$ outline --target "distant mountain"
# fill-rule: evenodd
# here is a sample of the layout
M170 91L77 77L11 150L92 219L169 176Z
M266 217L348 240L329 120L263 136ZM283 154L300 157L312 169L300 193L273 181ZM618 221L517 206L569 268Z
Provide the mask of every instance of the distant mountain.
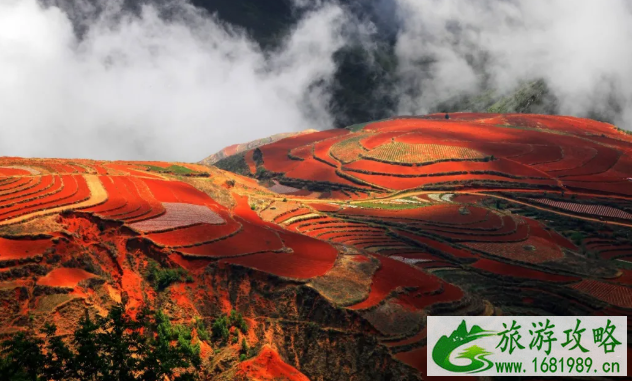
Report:
M317 130L309 129L304 131L296 132L280 133L267 137L251 141L247 143L235 144L227 147L207 157L199 162L199 164L208 165L213 165L221 160L244 151L254 149L263 145L275 142L282 139L293 136L308 133L316 132Z

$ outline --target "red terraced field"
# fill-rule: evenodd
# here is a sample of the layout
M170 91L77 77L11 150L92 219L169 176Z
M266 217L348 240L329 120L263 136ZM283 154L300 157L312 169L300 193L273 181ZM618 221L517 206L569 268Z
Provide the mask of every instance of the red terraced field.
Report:
M395 164L410 164L434 162L446 160L474 160L486 158L484 154L470 148L436 144L407 144L399 142L392 142L380 146L366 153L359 151L358 156L361 152L363 158Z
M401 132L389 132L385 133L374 134L370 135L361 140L360 143L365 149L370 150L378 147L383 144L386 144L390 142L395 138L401 135Z
M465 214L461 213L459 205L433 205L431 206L420 206L419 208L399 210L368 208L345 208L339 212L340 215L351 216L363 216L394 219L408 219L421 221L426 223L456 225L467 225L483 221L487 218L488 210L476 207L469 207L469 213Z
M571 169L563 170L549 171L549 173L559 177L583 176L599 174L607 171L615 165L621 156L621 152L613 148L595 145L593 148L598 151L597 152L596 156L584 164L580 166ZM567 179L572 181L572 178Z
M162 177L148 172L138 170L129 165L121 164L107 163L109 164L105 164L105 167L109 168L127 175L138 176L138 177L156 179L162 179Z
M286 246L292 249L292 253L266 253L250 255L236 258L230 258L227 262L253 268L280 276L297 279L307 279L322 275L331 269L337 257L337 250L328 244L311 238L288 232L279 234Z
M556 201L542 198L538 199L531 199L531 201L551 206L555 208L566 210L576 213L608 217L622 219L632 220L632 214L619 209L601 205L590 205L567 202Z
M264 166L267 170L274 172L286 172L291 170L297 165L297 161L288 160L288 154L291 149L336 136L347 134L349 131L342 129L334 129L316 133L299 135L280 140L271 144L265 145L259 148L263 154Z
M526 165L535 165L547 163L552 163L557 162L563 159L564 155L561 147L556 145L553 146L549 145L530 145L534 149L527 153L512 157L512 161L513 160Z
M18 260L31 257L38 255L41 255L53 246L51 239L6 239L0 237L0 261L9 260Z
M624 314L632 307L632 270L616 258L632 258L629 242L632 206L632 137L607 124L563 117L456 113L447 121L442 115L400 118L324 132L303 134L245 151L244 173L250 178L192 164L180 164L196 171L188 176L144 171L149 164L165 169L175 163L148 162L26 159L0 157L0 167L29 172L0 176L0 288L1 322L0 335L24 328L15 324L39 307L33 329L40 330L40 322L53 321L61 327L75 327L85 308L101 311L125 298L131 315L144 303L173 302L174 324L198 316L208 328L222 312L241 311L249 325L247 332L230 333L239 340L231 349L238 353L242 337L255 350L267 342L300 372L317 352L338 355L341 361L328 364L333 374L347 374L353 368L357 379L413 379L425 372L424 315L537 314L563 315ZM183 276L159 291L147 271L151 259L161 268L184 269ZM585 221L564 213L577 205L549 206L551 190L558 199L563 189L569 205L584 203L582 215L610 217L618 221ZM359 338L369 343L374 368L367 378L366 361L352 352L338 354L336 347L357 345ZM73 302L48 315L44 307L63 298L53 289L32 290L34 286L72 287ZM494 197L535 199L554 214L532 213L528 206L495 202ZM297 332L305 325L314 326L319 348L307 351ZM76 210L80 199L92 198L82 213L39 213L52 208ZM200 340L204 355L212 362L219 343ZM332 328L344 336L344 343L324 340L322 334ZM108 281L78 283L98 274ZM333 316L336 324L322 325L322 315ZM266 361L262 375L278 363ZM370 154L391 164L361 158ZM586 205L599 202L603 207L587 210ZM579 248L563 236L583 241ZM259 153L265 170L256 171ZM227 355L228 364L238 363L234 355ZM231 380L235 373L216 375ZM286 323L300 322L298 331ZM286 335L269 335L281 328ZM290 197L300 192L307 197Z
M61 175L63 185L61 190L57 189L55 193L51 193L47 196L42 198L5 208L0 211L0 220L4 220L20 216L37 211L69 205L83 201L90 197L90 193L84 178L77 175Z
M359 159L361 155L366 152L364 148L359 142L366 137L366 134L354 134L345 136L345 139L332 145L330 149L330 155L341 163L348 163ZM314 155L316 155L316 151L314 151Z
M539 237L530 237L529 239L516 243L491 243L487 242L483 243L475 242L466 243L465 245L484 252L510 259L530 263L540 263L552 261L560 259L564 257L562 251L555 245Z
M597 150L592 147L586 147L579 145L561 145L560 148L562 150L563 158L558 161L539 164L535 165L538 168L545 171L557 171L568 170L583 166L587 162L593 159L597 154Z
M75 287L79 282L97 276L79 268L69 268L61 267L53 270L45 276L41 278L37 281L37 284L42 286L59 287Z
M53 186L55 182L56 178L52 175L46 175L37 177L35 182L28 187L20 191L6 195L0 200L0 207L10 206L16 203L27 201L32 199L40 197L40 194Z
M5 167L0 167L0 176L14 176L19 175L23 176L27 175L31 175L32 174L28 171L24 169Z
M309 145L302 146L291 149L289 153L289 157L294 160L304 160L310 157L312 157L313 153L313 145L309 144Z
M586 279L581 282L574 284L569 287L616 306L626 308L632 308L632 289L624 286L615 285L590 279Z
M308 180L316 179L320 182L326 182L345 185L357 188L362 186L341 177L336 173L336 169L312 158L309 158L299 163L290 171L286 172L286 177L295 179Z
M311 213L311 210L307 208L297 208L297 209L285 212L275 217L274 220L275 223L282 223L292 218L301 216L307 214Z
M367 299L348 308L358 310L370 308L378 304L394 290L399 287L419 287L419 291L425 293L431 292L440 288L442 282L436 277L396 260L385 257L378 257L381 266L374 275L370 293Z
M218 225L214 225L203 223L191 226L183 227L164 232L146 234L145 236L154 242L161 245L174 247L185 246L198 243L214 241L236 233L241 229L241 224L232 219L227 219L227 223Z
M457 258L470 258L474 257L474 254L465 250L459 249L447 244L411 233L398 230L396 232L397 234L410 239L421 244L444 253L448 254Z
M277 234L271 230L251 223L247 221L236 218L236 221L242 224L242 229L236 234L215 242L204 244L198 244L198 242L191 242L187 247L179 248L178 252L192 256L219 258L269 251L281 250L284 246Z
M341 206L342 205L336 204L318 204L308 203L307 205L317 210L317 211L326 212L336 212L340 210Z
M113 211L119 210L127 205L128 201L126 197L128 193L127 188L118 176L99 176L99 180L104 187L108 196L106 202L100 205L82 209L87 212L98 213L112 212Z
M138 222L131 223L130 226L137 230L147 232L152 232L168 230L202 223L206 224L215 225L225 224L226 220L222 216L205 206L180 203L162 203L162 207L165 209L165 213L159 216L153 218Z
M23 177L21 178L13 178L12 181L8 181L0 185L0 196L3 196L17 192L32 186L38 181L37 177Z
M510 276L518 278L526 278L544 281L555 282L571 282L581 280L577 277L553 274L518 266L489 259L480 259L471 266L475 268L505 276Z

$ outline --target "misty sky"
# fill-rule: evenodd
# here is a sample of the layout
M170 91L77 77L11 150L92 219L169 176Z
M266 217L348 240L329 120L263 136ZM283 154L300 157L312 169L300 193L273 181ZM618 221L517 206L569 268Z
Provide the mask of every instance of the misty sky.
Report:
M140 160L197 161L228 145L282 132L332 127L328 88L336 69L332 55L348 42L340 29L351 20L342 7L327 1L296 0L302 5L312 4L311 11L289 32L275 55L264 52L241 31L223 25L218 20L183 1L170 2L170 20L164 20L156 6L144 6L139 16L125 12L117 0L101 0L104 11L96 14L93 6L83 0L71 1L72 7L43 6L37 0L0 0L0 156L55 157ZM399 63L400 84L395 89L400 114L425 113L441 99L475 90L483 81L502 91L510 89L521 81L544 78L559 100L561 113L583 116L589 109L615 111L615 121L620 127L632 129L632 3L622 0L444 0L381 0L395 11L398 34L395 49ZM433 61L432 70L421 70L419 64L430 57ZM85 26L80 38L71 20Z

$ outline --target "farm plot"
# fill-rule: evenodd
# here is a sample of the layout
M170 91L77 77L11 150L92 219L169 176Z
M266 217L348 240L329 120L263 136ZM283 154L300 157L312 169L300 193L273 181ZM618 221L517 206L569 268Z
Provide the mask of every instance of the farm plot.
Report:
M433 144L407 144L399 142L392 142L380 146L362 155L365 158L388 163L399 164L421 164L425 163L449 160L471 160L482 159L487 156L475 150L463 147Z
M38 279L36 284L44 286L57 287L74 288L79 282L97 276L79 268L67 268L63 267L54 269L45 276Z
M485 242L483 243L475 242L465 243L466 246L488 253L508 259L535 264L554 261L565 257L559 247L539 237L531 237L524 241L515 243L510 243L506 242L502 243Z
M527 268L498 261L484 258L479 260L472 265L472 267L492 273L504 276L508 276L518 278L525 278L560 283L568 283L581 280L579 277L568 276L564 275L547 273L542 271Z
M394 231L399 235L409 239L413 241L422 245L422 247L426 247L440 252L456 258L465 258L467 259L475 257L475 255L469 251L454 247L448 244L412 233L400 230Z
M30 201L17 204L0 210L0 220L6 220L44 210L75 204L86 200L90 198L90 190L84 178L79 175L61 175L60 189L55 189L53 192L50 187L42 197Z
M46 250L50 249L53 245L50 239L30 239L26 240L22 239L8 239L0 237L0 261L11 260L19 260L43 254Z
M0 177L5 176L21 176L36 175L40 172L30 167L21 166L0 166Z
M50 175L36 177L36 181L29 186L19 191L5 195L0 198L0 208L10 206L14 204L31 200L42 196L47 190L55 185L56 176Z
M612 168L617 163L622 153L614 148L602 146L596 144L592 147L597 151L597 155L582 165L574 168L563 170L552 170L547 172L557 177L561 177L582 176L600 174L605 172Z
M323 163L312 158L309 158L300 162L294 168L286 173L286 177L300 180L316 182L321 182L344 185L355 188L361 188L363 186L344 178L340 177L337 173L335 168L329 165Z
M345 139L336 143L332 145L329 152L332 157L344 164L352 162L359 159L360 155L364 153L365 151L364 147L360 144L361 140L368 136L367 134L359 134L351 136L345 136Z
M309 144L311 145L307 145L294 148L289 151L288 157L293 160L304 160L308 158L313 156L313 145Z
M579 214L591 215L630 220L632 220L632 214L616 208L600 205L591 205L568 202L558 201L542 198L530 199L532 201L537 203L544 204L559 209L570 211Z
M283 173L291 171L298 163L293 160L288 160L289 151L295 148L311 144L322 140L347 134L350 132L345 129L331 129L314 133L297 135L280 140L276 142L259 147L263 157L264 167L271 172Z
M233 258L228 259L222 262L233 263L253 268L276 275L296 279L308 279L323 275L332 268L338 255L338 251L328 243L298 234L290 232L283 232L279 231L278 234L283 241L285 246L291 249L289 252L266 253L256 254Z
M587 162L593 159L597 155L597 151L595 148L578 145L561 145L560 147L562 151L563 158L559 161L537 164L534 166L537 168L548 172L568 170L583 166Z
M364 310L376 306L381 302L393 291L399 287L418 287L417 293L429 293L440 289L443 282L436 277L397 260L385 257L379 256L380 266L374 275L369 295L365 300L348 308L355 310Z
M231 218L226 218L226 224L210 224L204 223L182 227L166 231L146 234L146 237L158 244L164 246L178 247L194 245L219 240L235 234L241 229L242 225Z
M21 191L21 190L26 189L35 185L37 181L37 177L15 177L11 178L6 178L10 181L6 181L0 184L0 196L4 196L10 194Z
M586 279L578 283L568 286L574 289L615 306L626 308L632 308L632 289L624 286L616 285L595 280L590 279Z
M226 222L219 214L213 211L206 206L182 203L171 203L163 202L162 205L165 210L164 214L155 218L129 224L129 226L137 230L145 232L152 232L168 230L198 224L203 224L214 225L225 224Z
M237 234L231 235L223 239L209 243L200 244L192 242L190 246L179 248L176 250L188 257L223 258L264 252L282 250L284 246L276 232L270 229L249 222L239 217L235 217L236 221L240 223L242 227Z

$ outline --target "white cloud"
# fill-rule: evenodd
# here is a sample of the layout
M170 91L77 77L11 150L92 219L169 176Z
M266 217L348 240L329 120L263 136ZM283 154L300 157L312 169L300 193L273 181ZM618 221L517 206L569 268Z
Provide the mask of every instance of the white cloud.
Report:
M2 0L0 4L0 155L40 157L80 157L100 159L139 159L196 161L228 145L282 132L312 128L329 128L332 120L327 110L328 96L324 89L336 69L331 56L344 42L339 31L346 17L338 6L323 5L306 14L278 51L268 57L240 31L227 29L214 18L183 2L169 4L172 16L166 21L154 6L144 6L138 16L122 11L121 1L103 0L98 4L106 9L98 17L86 3L78 2L67 13L56 7L43 7L35 0ZM70 18L86 18L87 30L81 39L76 38Z
M400 103L400 112L426 112L438 101L463 92L476 91L484 80L488 80L490 85L501 90L509 90L522 80L544 78L560 101L560 113L582 116L592 110L608 112L612 110L613 101L620 107L614 118L623 127L632 128L632 43L632 7L627 0L501 0L497 1L445 0L394 0L398 6L402 29L396 46L405 86ZM429 72L420 72L417 62L431 58L435 60Z

